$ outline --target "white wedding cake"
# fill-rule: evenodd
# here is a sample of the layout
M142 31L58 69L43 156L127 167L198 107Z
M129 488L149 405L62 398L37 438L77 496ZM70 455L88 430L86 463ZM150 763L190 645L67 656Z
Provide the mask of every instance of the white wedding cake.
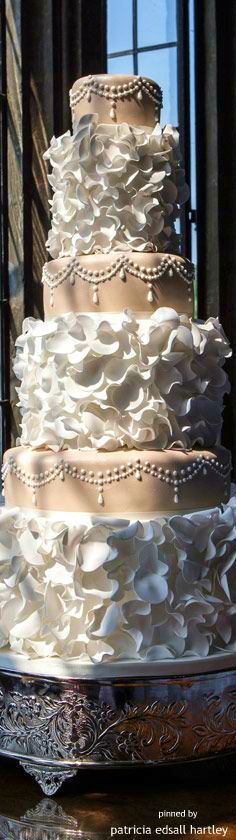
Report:
M161 660L204 658L214 654L236 652L236 501L230 488L231 455L220 443L224 394L230 389L223 366L231 351L219 320L210 317L205 323L193 319L193 266L179 254L175 222L188 193L180 161L178 133L169 125L160 129L161 91L157 84L144 77L97 75L78 80L70 91L74 130L54 139L44 157L50 164L52 226L46 243L52 259L43 268L45 321L27 318L17 343L14 370L20 382L18 392L22 421L19 445L5 453L3 470L6 504L0 518L0 643L3 650L31 660L46 658L76 662L77 672L87 663L92 669L110 662L132 668L151 663L153 674Z

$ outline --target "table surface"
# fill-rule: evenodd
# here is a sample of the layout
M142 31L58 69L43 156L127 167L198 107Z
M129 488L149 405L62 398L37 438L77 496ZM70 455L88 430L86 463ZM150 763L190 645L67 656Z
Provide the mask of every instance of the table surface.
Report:
M4 817L25 824L34 822L42 827L37 837L51 836L52 826L64 828L64 834L58 834L59 838L80 836L82 840L103 840L112 836L153 837L177 836L168 832L156 834L155 828L185 826L185 831L179 834L189 840L195 836L225 837L229 840L236 840L236 752L235 755L215 761L201 762L196 764L157 768L98 771L88 769L79 771L77 777L64 785L55 797L49 799L43 796L33 779L11 760L0 760L0 837L9 840L10 834L1 833ZM159 811L186 811L186 816L159 817ZM187 810L198 812L196 819L187 817ZM141 827L142 832L134 833L132 826ZM110 830L119 827L124 831L116 834ZM197 834L191 830L190 825L198 828ZM226 835L215 829L227 829ZM50 833L44 834L45 830L50 826ZM132 830L125 832L125 827Z

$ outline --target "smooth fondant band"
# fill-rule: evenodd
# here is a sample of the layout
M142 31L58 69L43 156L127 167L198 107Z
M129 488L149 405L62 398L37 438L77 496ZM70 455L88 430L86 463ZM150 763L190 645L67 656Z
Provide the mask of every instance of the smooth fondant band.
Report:
M42 280L44 287L44 307L46 319L68 312L112 312L119 312L127 308L139 313L150 314L162 306L172 307L179 313L185 313L193 317L193 284L194 268L190 262L179 256L173 256L168 254L131 252L127 254L112 251L108 254L96 254L74 257L65 257L45 263Z
M21 674L43 676L53 679L62 678L101 679L140 678L161 677L208 674L215 672L229 671L236 667L236 652L226 648L225 652L211 654L205 657L193 655L161 659L155 661L142 659L129 660L123 659L100 662L95 662L88 658L81 661L76 658L71 658L55 656L36 657L32 659L29 653L16 654L8 644L0 650L0 670L11 673L20 672Z
M132 513L142 510L147 511L154 510L158 513L165 511L180 511L211 507L229 499L231 463L230 453L223 447L217 447L213 450L187 452L178 450L154 451L148 453L138 453L134 450L125 451L105 452L68 450L58 455L46 450L31 450L27 447L17 447L5 452L3 474L6 500L8 505L17 505L27 508L36 505L41 509L85 512L90 510L107 514L128 509Z
M78 120L84 115L90 113L97 113L100 121L106 123L115 122L119 123L126 122L132 125L139 125L154 126L156 122L160 120L160 111L162 104L162 93L158 84L147 77L116 74L114 75L90 75L79 79L74 83L70 92L70 103L72 110L73 120Z

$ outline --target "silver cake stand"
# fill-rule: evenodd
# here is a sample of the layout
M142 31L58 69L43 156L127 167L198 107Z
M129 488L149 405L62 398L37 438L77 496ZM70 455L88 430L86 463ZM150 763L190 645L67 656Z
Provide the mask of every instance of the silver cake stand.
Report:
M78 678L78 665L45 661L42 674L42 663L23 660L10 654L0 656L0 754L18 760L25 771L33 776L48 797L56 792L64 781L77 774L78 769L158 765L211 758L236 751L236 655L213 656L205 660L190 659L172 663L166 661L157 666L152 664L140 666L135 663L127 669L127 664L101 667L93 669L92 678L88 669L82 667Z

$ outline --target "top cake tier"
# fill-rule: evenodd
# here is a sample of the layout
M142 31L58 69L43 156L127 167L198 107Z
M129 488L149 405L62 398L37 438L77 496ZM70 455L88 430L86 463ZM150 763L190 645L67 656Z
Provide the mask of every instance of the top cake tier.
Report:
M73 121L77 121L86 114L96 113L100 123L121 123L126 122L131 125L136 125L152 127L160 120L160 112L162 105L162 91L157 83L147 77L127 75L105 75L91 75L78 79L74 84L70 92L70 103L72 111Z

